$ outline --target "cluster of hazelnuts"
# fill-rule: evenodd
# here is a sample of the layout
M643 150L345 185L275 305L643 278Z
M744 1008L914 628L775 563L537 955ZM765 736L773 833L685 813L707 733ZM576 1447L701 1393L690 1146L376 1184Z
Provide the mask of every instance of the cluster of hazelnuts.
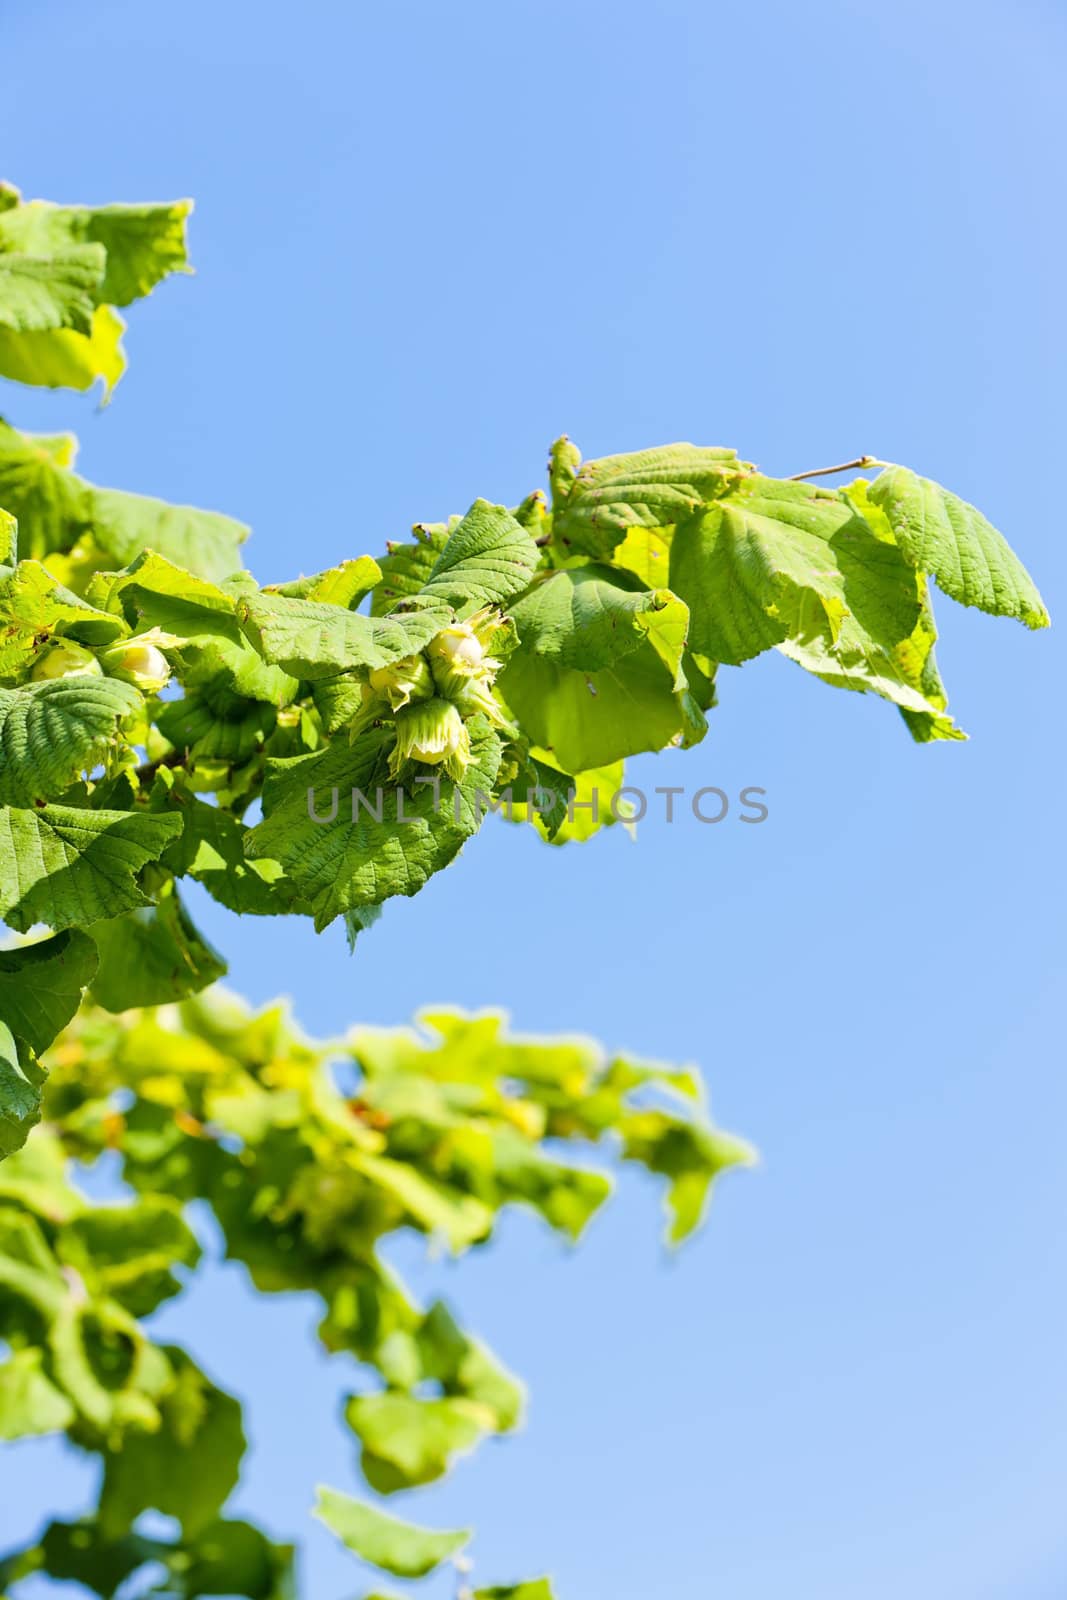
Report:
M388 719L395 723L396 742L390 758L390 776L397 779L408 761L440 766L455 781L461 780L471 760L471 745L467 722L472 716L482 715L498 728L506 723L491 688L501 663L489 654L492 635L502 624L498 615L486 607L466 621L453 623L435 635L424 651L372 671L363 686L363 702L349 729L353 738L372 722Z

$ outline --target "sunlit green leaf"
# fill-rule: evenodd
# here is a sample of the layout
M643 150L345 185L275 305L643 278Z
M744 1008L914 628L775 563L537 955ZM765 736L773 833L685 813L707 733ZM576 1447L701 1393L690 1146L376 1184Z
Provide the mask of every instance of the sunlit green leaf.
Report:
M176 1266L193 1267L201 1255L199 1245L181 1214L181 1206L168 1196L146 1195L131 1203L94 1205L68 1220L56 1235L57 1257L97 1292L116 1301L137 1318L147 1316L183 1287L172 1269Z
M189 199L160 204L68 207L35 200L8 208L0 216L0 249L19 249L47 258L74 249L92 248L99 252L103 272L99 290L99 300L122 307L145 295L169 273L189 271L186 244L186 221L193 205Z
M699 509L728 491L749 468L731 449L710 448L681 443L581 463L579 452L565 440L558 441L553 453L553 540L562 546L602 559L607 558L632 527L666 528L692 517Z
M59 931L69 927L82 927L150 902L137 885L136 876L149 861L155 860L181 830L181 821L175 817L84 809L68 805L51 804L39 809L0 808L0 917L21 932L40 921Z
M449 524L417 525L413 530L415 537L411 542L392 541L387 545L387 555L377 560L382 579L371 595L371 613L376 616L385 614L398 602L419 594L428 580L452 531L458 526L460 519L456 516Z
M1015 617L1033 629L1049 626L1049 615L1033 581L1000 533L977 509L939 485L901 466L890 466L881 473L867 489L871 502L885 513L899 547L913 565L931 576L945 593L962 603L996 615Z
M105 753L122 721L142 706L142 696L133 685L111 678L83 675L30 683L16 690L0 690L0 805L28 806L61 796L80 775L92 769Z
M264 660L304 679L317 679L356 667L378 668L421 650L450 619L450 612L438 607L378 619L324 602L285 598L264 593L239 600L238 612L244 632Z
M689 606L691 617L688 642L692 649L720 663L739 664L786 639L814 635L835 639L848 608L844 593L844 581L831 540L856 517L852 508L835 494L752 475L708 509L676 527L670 554L670 586Z
M0 573L0 677L24 677L46 653L55 638L69 638L92 648L107 644L129 631L121 617L109 616L63 588L41 564L32 560L23 560L15 568Z
M555 1600L555 1592L549 1579L545 1578L512 1585L494 1586L475 1590L470 1600Z
M443 546L422 588L423 597L459 608L489 603L504 604L527 587L538 563L539 552L531 537L505 508L479 499L450 534Z
M0 249L0 329L21 334L68 327L84 334L90 330L105 261L105 252L99 245L82 245L47 258ZM0 241L3 236L3 223L0 219Z
M279 861L313 912L318 929L348 910L378 904L394 895L414 895L433 874L448 864L481 823L479 796L490 796L499 762L500 745L495 733L484 725L474 728L471 764L461 784L432 773L426 783L405 790L388 778L385 760L393 740L386 731L365 733L353 746L335 742L325 753L278 765L268 777L263 799L264 819L246 836L246 853ZM318 821L329 816L334 796L338 802L334 821Z
M106 1600L111 1600L128 1578L147 1562L157 1558L160 1548L157 1542L134 1535L115 1541L104 1539L92 1518L72 1523L54 1522L47 1528L39 1546L26 1553L26 1571L31 1573L39 1567L57 1582L69 1581L83 1586Z
M681 661L690 619L686 606L667 590L643 591L634 579L597 564L551 574L510 609L522 646L510 658L499 680L500 691L530 737L569 773L607 765L627 755L701 737L704 719L689 695Z
M363 1469L372 1486L385 1493L430 1482L444 1475L455 1458L469 1451L493 1426L492 1414L476 1402L462 1398L423 1398L401 1392L353 1397L346 1406L345 1419L363 1444Z
M14 1353L0 1363L0 1440L9 1441L28 1436L41 1435L63 1431L74 1422L75 1411L65 1396L51 1381L43 1370L42 1351L35 1349L24 1349Z
M183 821L183 834L164 854L162 862L179 877L187 874L203 884L217 901L238 914L275 915L291 909L293 894L278 863L267 859L249 859L244 848L249 829L231 815L188 794L176 793L173 800Z
M328 1488L319 1488L315 1515L354 1553L373 1565L400 1577L417 1578L426 1575L464 1547L471 1538L471 1530L438 1531L398 1520L361 1501Z
M182 1351L171 1347L165 1352L175 1375L171 1387L161 1400L162 1425L157 1432L128 1432L119 1450L105 1453L105 1472L99 1507L100 1529L111 1538L125 1534L142 1510L152 1509L178 1518L186 1535L196 1534L208 1526L235 1485L245 1446L239 1403L212 1384Z
M92 939L73 929L38 941L0 950L0 1018L37 1053L44 1051L77 1011L85 987L93 978L98 962Z
M17 546L17 522L15 518L0 508L0 566L14 566L18 561Z
M122 339L127 327L122 317L108 305L98 305L93 312L87 333L65 328L16 334L0 326L0 374L19 382L53 388L62 387L83 391L102 381L106 399L127 369Z
M293 1565L294 1546L272 1542L257 1528L247 1522L220 1519L199 1532L195 1538L177 1547L164 1558L168 1569L167 1595L179 1600L199 1600L200 1596L239 1595L244 1600L296 1600Z
M41 1115L41 1086L45 1077L25 1045L21 1050L8 1024L0 1018L0 1160L22 1147Z
M95 923L91 934L98 948L100 965L92 986L93 998L107 1010L118 1012L137 1006L166 1004L201 990L226 974L226 963L197 930L172 886L154 905L134 909L120 917Z
M347 609L355 609L381 579L381 569L375 561L367 555L344 562L327 571L281 584L265 586L263 593L341 606Z

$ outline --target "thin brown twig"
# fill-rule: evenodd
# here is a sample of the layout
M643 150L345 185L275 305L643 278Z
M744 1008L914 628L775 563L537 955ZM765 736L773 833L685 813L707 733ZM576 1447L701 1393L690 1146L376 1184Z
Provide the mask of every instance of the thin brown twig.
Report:
M833 474L849 470L860 469L881 464L876 457L865 455L836 465L802 472L791 476L787 481L800 481Z

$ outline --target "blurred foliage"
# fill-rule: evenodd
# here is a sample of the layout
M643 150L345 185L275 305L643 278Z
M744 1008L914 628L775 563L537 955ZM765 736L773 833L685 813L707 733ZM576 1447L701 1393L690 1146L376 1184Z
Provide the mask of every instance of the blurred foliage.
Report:
M285 1595L293 1554L242 1524L219 1520L238 1478L245 1444L240 1408L182 1349L156 1343L144 1319L185 1285L201 1254L185 1213L192 1201L207 1203L219 1225L227 1258L242 1263L257 1291L310 1291L322 1302L319 1337L326 1349L360 1362L366 1377L345 1408L368 1486L382 1496L432 1482L483 1439L512 1431L523 1419L523 1387L441 1300L421 1307L380 1255L382 1240L408 1229L456 1255L489 1241L506 1206L530 1207L563 1239L576 1241L612 1190L611 1174L588 1160L593 1152L641 1165L662 1181L670 1240L680 1241L699 1223L718 1174L752 1159L749 1146L710 1123L697 1073L607 1054L589 1039L512 1036L500 1014L425 1013L410 1029L355 1028L344 1038L319 1044L302 1035L281 1005L255 1013L216 989L177 1005L114 1014L85 1004L46 1053L43 1118L24 1148L0 1166L0 1326L10 1354L0 1366L0 1437L61 1432L102 1460L101 1494L93 1516L74 1526L53 1523L36 1544L9 1557L1 1573L9 1588L27 1573L74 1571L106 1597L142 1567L167 1569L163 1594L209 1595L219 1566L242 1577L229 1594ZM416 1576L458 1550L452 1536L419 1530L335 1491L324 1491L319 1514L355 1552L399 1576ZM70 1163L92 1167L108 1154L118 1162L122 1196L106 1203L85 1196ZM140 1537L137 1518L148 1509L175 1518L182 1532L173 1543Z

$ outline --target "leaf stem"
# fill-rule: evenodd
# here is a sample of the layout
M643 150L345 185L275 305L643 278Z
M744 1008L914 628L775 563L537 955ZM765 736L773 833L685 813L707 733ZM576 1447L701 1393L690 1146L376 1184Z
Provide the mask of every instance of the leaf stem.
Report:
M800 481L838 473L845 471L873 466L883 467L887 464L870 455L865 455L836 465L806 471L791 476L785 481Z

